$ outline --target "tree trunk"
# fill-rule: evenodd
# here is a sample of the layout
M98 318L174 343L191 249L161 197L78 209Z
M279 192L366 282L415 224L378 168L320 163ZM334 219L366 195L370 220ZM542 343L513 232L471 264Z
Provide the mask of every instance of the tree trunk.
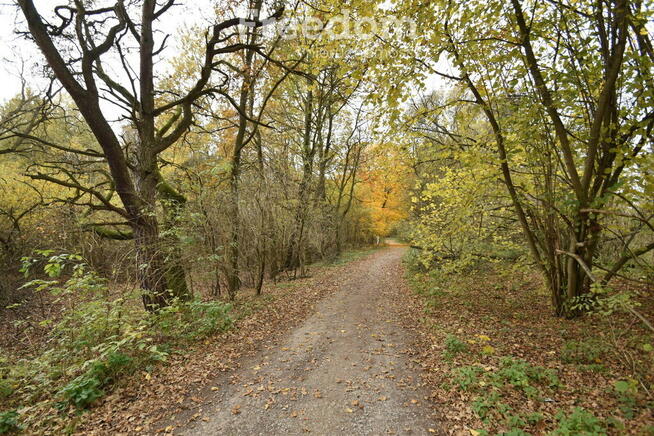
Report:
M254 78L252 74L252 66L255 52L251 49L247 49L245 57L244 68L239 99L239 114L238 129L234 144L230 174L230 182L231 200L229 210L230 225L229 240L226 251L228 266L228 273L227 282L229 299L234 300L240 287L239 259L240 255L239 243L240 221L240 208L239 189L242 151L246 143L245 140L249 121L247 117L249 102L254 100L251 96L254 92ZM257 17L262 5L262 0L250 1L250 8ZM255 44L257 37L257 32L253 29L248 32L247 40L249 44Z
M239 186L240 170L241 150L236 147L234 153L232 160L232 167L230 173L230 189L231 195L229 209L229 219L230 223L229 241L226 248L226 255L228 264L227 285L228 296L233 301L240 287L239 254L239 234L240 228L239 217L240 213L239 196Z
M151 216L143 216L139 221L133 225L136 250L137 277L143 292L142 300L147 311L154 312L163 307L170 305L172 298L172 293L168 291L168 286L164 275L165 267L165 254L161 251L158 228L158 224L155 217Z
M313 165L316 149L311 140L312 128L313 102L313 92L309 89L305 107L305 114L303 138L303 172L302 177L298 191L298 202L295 214L293 229L285 263L285 269L290 270L297 270L301 265L301 252L303 248L304 230L309 197L309 187L313 170Z

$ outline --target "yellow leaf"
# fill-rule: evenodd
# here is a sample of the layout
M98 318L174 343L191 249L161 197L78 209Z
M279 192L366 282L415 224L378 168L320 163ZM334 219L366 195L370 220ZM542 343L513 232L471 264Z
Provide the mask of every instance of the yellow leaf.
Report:
M484 354L491 355L495 353L495 348L489 345L487 345L483 347L482 352Z

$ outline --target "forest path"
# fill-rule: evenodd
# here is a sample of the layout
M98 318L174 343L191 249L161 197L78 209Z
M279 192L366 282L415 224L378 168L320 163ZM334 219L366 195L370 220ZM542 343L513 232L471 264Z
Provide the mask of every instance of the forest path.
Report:
M243 362L240 369L228 379L216 380L215 398L203 408L203 418L176 430L175 434L194 435L282 435L291 434L342 435L392 435L440 433L434 408L427 398L430 393L421 386L420 369L410 358L411 336L395 317L393 308L402 304L401 287L403 283L401 260L405 247L392 246L377 251L352 269L348 268L336 292L317 303L315 313L271 348Z

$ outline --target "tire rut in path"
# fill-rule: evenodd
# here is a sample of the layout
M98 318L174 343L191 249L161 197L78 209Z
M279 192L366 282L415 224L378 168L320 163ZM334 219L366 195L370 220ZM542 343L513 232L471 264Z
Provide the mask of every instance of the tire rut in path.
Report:
M389 247L375 253L343 277L336 293L316 303L316 313L295 329L273 349L266 350L243 362L242 367L233 374L230 382L224 381L209 405L203 407L203 417L178 430L175 434L192 435L279 435L294 434L341 435L431 434L439 433L436 412L427 398L429 391L420 385L420 370L405 353L411 342L410 336L394 318L393 305L401 304L402 271L400 263L404 247Z

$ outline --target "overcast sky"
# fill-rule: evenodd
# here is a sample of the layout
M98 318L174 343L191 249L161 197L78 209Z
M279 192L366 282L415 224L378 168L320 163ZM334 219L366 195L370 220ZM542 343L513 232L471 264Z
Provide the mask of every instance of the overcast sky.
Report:
M0 0L0 104L20 92L20 85L19 74L22 62L25 62L30 80L37 81L40 74L36 65L43 63L42 55L34 45L15 33L17 26L24 30L25 26L22 21L22 16L16 7L9 0ZM162 17L157 28L167 33L175 35L176 30L198 24L208 24L214 15L212 0L192 0L174 8ZM54 6L65 3L61 0L35 0L36 4L42 14L47 15L51 12ZM172 45L168 52L169 56L174 56L176 48Z
M42 55L32 42L15 33L17 28L25 29L21 14L11 0L0 0L0 104L17 94L20 90L20 81L19 76L21 65L25 65L26 74L32 87L38 89L43 87L41 66L44 62ZM215 13L213 7L215 0L193 0L184 2L163 15L156 28L166 33L176 36L178 30L195 25L209 26L211 22L215 21ZM66 2L63 0L35 0L36 5L44 16L49 16L55 6ZM443 81L436 76L432 76L427 79L426 84L430 90L444 86ZM168 58L174 56L180 48L175 45L176 38L172 38L172 42L165 53ZM446 63L440 62L438 67L448 70L452 69Z
M2 78L0 85L0 102L3 102L17 93L20 88L20 82L17 77L20 63L19 60L21 51L28 59L34 57L38 52L29 49L24 42L20 45L18 36L14 33L16 13L16 8L4 2L0 4L0 74Z

